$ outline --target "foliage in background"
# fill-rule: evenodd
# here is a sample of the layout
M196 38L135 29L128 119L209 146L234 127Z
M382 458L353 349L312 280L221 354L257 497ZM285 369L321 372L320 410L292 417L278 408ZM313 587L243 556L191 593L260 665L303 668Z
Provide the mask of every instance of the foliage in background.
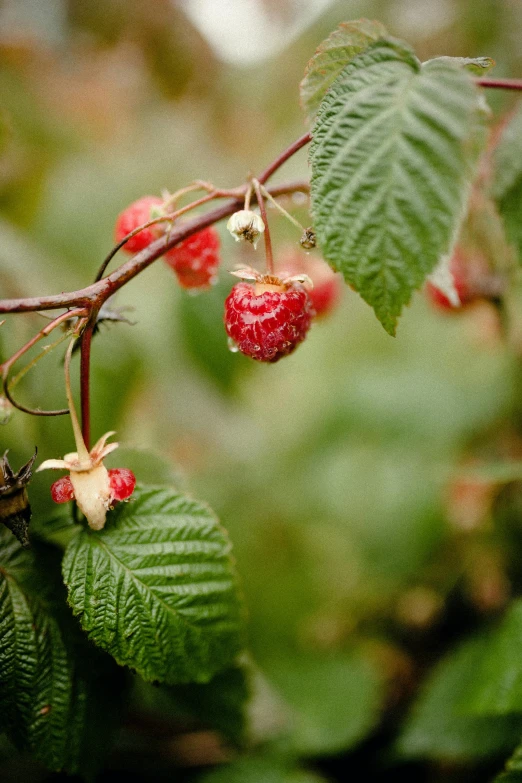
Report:
M8 629L0 644L9 676L2 684L3 724L15 746L28 748L43 765L95 775L122 711L125 718L106 768L144 778L179 775L180 779L306 783L326 778L408 776L415 780L492 780L522 736L520 689L521 495L520 292L516 274L505 302L508 338L501 338L494 308L486 304L456 318L430 312L418 294L402 318L398 340L391 341L352 291L330 321L315 325L305 345L281 367L254 367L228 352L221 327L221 302L231 284L224 280L205 299L176 291L169 270L158 262L120 297L139 325L105 325L93 346L93 428L100 433L114 427L133 451L131 466L142 483L162 485L171 504L186 488L215 507L234 544L234 568L220 529L202 506L175 528L184 545L173 549L160 574L139 549L143 519L122 508L120 524L129 528L111 573L115 602L121 588L141 591L144 613L120 631L114 618L97 629L100 606L87 607L81 621L110 653L125 642L120 658L139 671L140 634L153 629L148 611L161 623L177 623L177 613L154 602L165 589L165 604L181 600L169 591L168 569L188 569L186 578L208 586L222 633L236 635L237 608L227 597L233 570L238 570L248 614L249 656L206 682L158 687L114 666L111 657L88 642L65 607L63 585L54 584L62 549L72 573L74 551L87 546L88 532L75 539L68 515L49 514L48 477L38 475L31 486L35 551L41 568L2 533L1 612ZM102 16L82 3L69 2L64 52L29 42L2 39L1 84L6 131L1 160L0 286L2 298L83 286L111 245L114 217L132 198L201 177L226 185L261 167L301 130L296 87L311 51L341 20L338 6L275 63L241 74L218 63L172 3L151 14L150 4L109 2ZM439 223L425 227L430 244L450 246L459 207L456 184L469 176L457 143L476 107L469 77L445 64L419 66L440 53L493 55L499 72L520 75L522 66L506 36L511 11L500 3L492 19L486 3L462 3L450 29L419 41L414 56L395 43L350 53L318 118L313 165L318 233L335 263L345 255L330 240L328 197L340 197L320 182L329 107L349 89L342 73L360 75L371 57L371 75L391 67L416 108L426 100L418 74L438 68L455 90L457 119L427 130L443 157L429 158L412 129L421 120L386 92L364 117L387 135L382 114L412 123L393 143L400 165L393 172L404 185L412 153L432 166L420 199L447 192ZM492 158L493 176L480 181L480 196L491 197L491 232L502 220L511 246L495 259L481 240L488 265L509 270L513 251L520 252L520 109L504 127ZM22 464L38 442L42 460L70 450L69 424L16 415L0 432L14 465ZM47 406L61 404L62 366L55 352L20 385L20 398ZM374 208L403 206L409 233L397 231L396 242L421 232L413 200L386 186L378 168L352 172L358 184L367 176ZM0 751L5 778L40 780L47 773L5 744ZM391 331L398 310L421 280L401 279L391 306L373 286L368 294ZM38 319L14 317L0 330L1 356L9 356ZM379 4L360 4L360 14L382 18L394 35L411 39ZM21 617L30 618L33 633L16 637L25 667L14 667L9 646ZM390 240L383 226L372 263L389 260ZM51 720L44 720L54 671L59 695ZM295 237L273 216L276 246ZM290 173L307 174L305 154L288 164ZM364 296L374 267L362 280L343 270ZM229 241L227 267L256 258L239 256ZM517 754L500 781L517 780ZM87 596L75 589L74 606L83 608ZM352 221L349 242L361 243ZM443 92L433 98L445 116ZM434 264L423 254L424 273ZM74 734L80 723L93 731Z

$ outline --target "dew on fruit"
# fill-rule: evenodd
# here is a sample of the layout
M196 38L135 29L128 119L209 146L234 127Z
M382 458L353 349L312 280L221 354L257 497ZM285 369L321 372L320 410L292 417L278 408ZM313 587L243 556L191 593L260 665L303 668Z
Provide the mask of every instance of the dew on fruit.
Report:
M229 351L233 353L237 353L239 352L239 348L235 341L230 337L227 337L227 343Z

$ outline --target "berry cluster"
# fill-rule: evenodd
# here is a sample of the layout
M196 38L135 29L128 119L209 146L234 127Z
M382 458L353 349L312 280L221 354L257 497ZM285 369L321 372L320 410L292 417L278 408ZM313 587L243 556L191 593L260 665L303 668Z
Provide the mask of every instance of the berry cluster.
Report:
M342 287L341 279L323 261L292 251L283 256L277 274L261 274L250 269L245 281L235 284L225 303L225 327L232 348L258 361L273 363L292 352L304 339L310 327L313 317L325 315L332 310L340 298ZM188 289L203 289L216 281L219 264L219 236L213 227L208 227L189 237L164 254L164 260L174 271L181 286ZM115 229L115 238L118 243L141 226L165 214L165 202L154 196L145 196L132 204L118 216ZM255 246L265 230L264 220L249 208L233 213L228 224L229 232L239 241L246 241ZM141 251L157 238L166 233L162 223L155 223L130 236L125 243L125 249L133 253ZM304 232L306 247L315 246L315 236L311 228ZM305 278L310 285L302 285Z
M219 253L220 245L218 232L211 226L189 237L164 254L164 260L175 273L180 285L187 289L203 289L216 282L220 259ZM115 229L115 239L118 244L129 234L152 219L154 212L161 213L164 203L161 198L153 196L144 196L131 204L117 218ZM144 249L156 239L164 234L165 230L160 223L143 229L126 241L124 248L132 254Z

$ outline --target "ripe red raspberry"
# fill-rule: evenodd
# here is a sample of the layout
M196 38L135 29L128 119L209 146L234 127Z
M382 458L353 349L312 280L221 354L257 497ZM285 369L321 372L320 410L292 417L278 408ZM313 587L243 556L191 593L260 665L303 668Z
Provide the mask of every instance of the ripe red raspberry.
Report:
M52 499L56 503L64 503L73 500L75 496L73 486L69 476L65 476L52 483L50 490Z
M126 499L132 495L136 484L136 479L132 471L129 469L121 468L123 469L110 469L108 470L111 492L113 501L121 501Z
M141 225L151 220L151 208L160 206L164 203L161 198L154 196L144 196L131 204L118 216L115 227L115 240L117 244L128 234ZM144 229L133 237L124 245L124 249L130 253L135 253L144 249L156 239L163 230L154 225L149 228Z
M164 258L168 265L175 271L180 285L187 289L208 287L216 281L220 258L219 253L220 245L219 234L213 226L209 226L184 240L166 253Z
M278 265L283 277L301 274L306 274L312 281L314 286L307 292L317 317L328 315L338 303L343 291L343 281L341 275L335 272L320 258L300 253L292 248L281 260Z
M303 341L310 327L314 311L307 292L299 283L291 281L284 282L276 276L266 275L254 283L241 282L235 285L225 302L225 313L224 320L227 334L242 353L256 360L272 363L293 352L297 345Z

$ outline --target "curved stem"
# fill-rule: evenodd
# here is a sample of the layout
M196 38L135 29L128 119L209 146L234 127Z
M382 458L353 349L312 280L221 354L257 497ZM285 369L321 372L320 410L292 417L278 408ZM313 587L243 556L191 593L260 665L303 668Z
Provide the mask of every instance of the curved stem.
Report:
M486 78L476 78L475 83L479 86L486 88L495 88L511 90L522 90L522 79L508 79L510 78L503 79L501 78L497 79L484 77Z
M274 263L269 224L267 218L266 207L261 188L261 184L257 179L253 179L252 181L260 211L261 217L265 226L264 236L267 270L270 275L274 275Z
M73 306L84 308L89 312L99 307L120 288L132 279L168 250L191 235L229 216L243 207L243 195L173 229L168 242L163 238L157 240L123 264L110 275L89 286L75 291L40 297L0 300L0 313L21 313L64 308ZM289 195L296 192L309 192L309 184L305 181L295 181L268 189L272 196Z
M90 365L91 343L96 319L92 317L81 335L80 376L81 412L82 430L83 440L87 450L90 450Z
M72 394L70 376L70 366L72 353L75 343L78 338L74 336L70 343L65 355L64 369L65 371L65 383L66 393L76 446L79 461L81 462L90 460L90 456L84 442L82 432L77 415Z
M272 174L292 156L303 147L311 141L312 137L310 131L299 138L285 150L259 175L258 180L261 184L265 184Z

